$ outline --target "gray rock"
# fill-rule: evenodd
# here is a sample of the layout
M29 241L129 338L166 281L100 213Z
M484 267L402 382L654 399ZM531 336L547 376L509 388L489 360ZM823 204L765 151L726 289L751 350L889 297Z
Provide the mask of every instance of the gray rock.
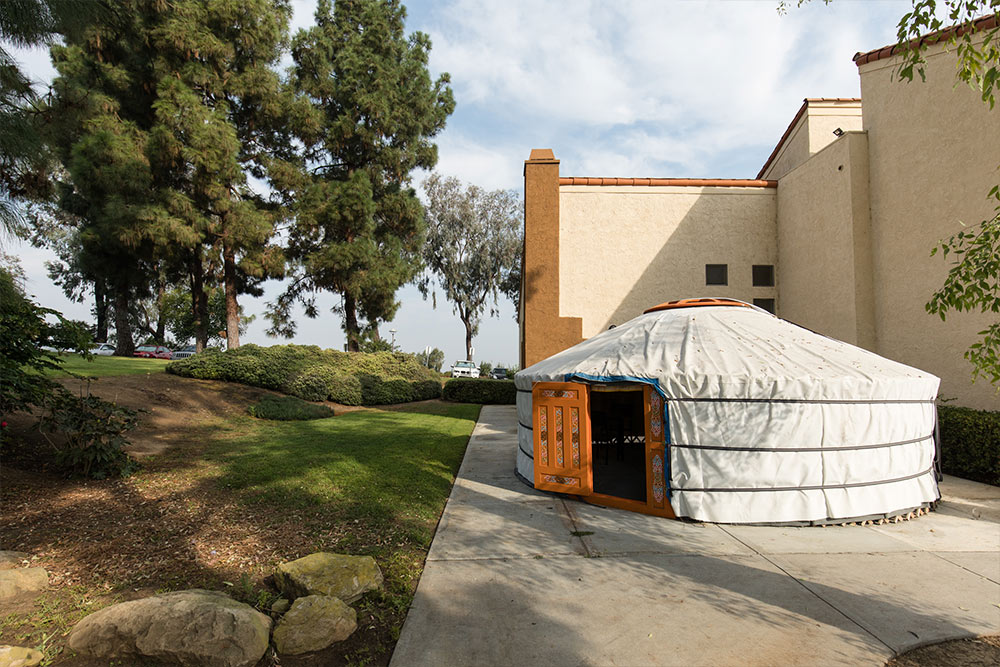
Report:
M272 604L270 609L273 614L281 615L288 611L291 605L291 603L288 599L280 598Z
M348 637L355 631L357 624L356 611L335 597L316 595L297 598L289 610L278 623L274 632L273 639L278 652L284 654L298 654L321 650Z
M219 592L195 589L170 593L109 606L81 620L71 632L68 644L73 650L92 657L109 658L148 657L194 667L248 667L257 663L268 648L272 620L248 605L234 600Z
M44 657L42 653L34 649L17 646L0 646L0 667L33 667L40 664Z
M290 562L280 564L274 574L275 583L281 592L291 599L312 595L322 595L336 597L348 603L355 601L368 591L381 588L383 581L382 573L373 558L369 556L351 556L322 552L318 552Z
M48 587L48 574L45 569L38 567L28 568L4 569L0 570L0 600L7 600L20 597L35 597Z
M27 553L14 551L8 551L0 550L0 570L16 568L20 568L25 560L29 560L31 556Z

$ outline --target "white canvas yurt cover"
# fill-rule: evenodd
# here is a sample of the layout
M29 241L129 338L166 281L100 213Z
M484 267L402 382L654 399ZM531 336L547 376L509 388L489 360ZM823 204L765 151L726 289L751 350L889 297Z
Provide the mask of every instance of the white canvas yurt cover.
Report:
M663 515L717 522L746 523L822 522L892 515L937 501L936 406L939 378L852 345L817 334L739 301L698 299L667 303L516 373L518 428L517 471L524 481L540 489L576 495L591 502ZM618 500L613 493L599 492L601 464L624 460L623 446L599 452L600 433L608 433L607 442L642 449L646 493ZM591 410L600 401L610 405L602 392L630 390L642 404L644 427L627 434L612 412Z

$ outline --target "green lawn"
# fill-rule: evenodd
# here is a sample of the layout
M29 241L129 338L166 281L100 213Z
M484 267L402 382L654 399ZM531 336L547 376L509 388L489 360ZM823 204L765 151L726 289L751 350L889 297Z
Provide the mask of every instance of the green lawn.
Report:
M65 354L58 356L63 363L63 370L85 376L102 377L163 372L168 360L155 359L99 356L95 356L88 360L78 354ZM56 376L66 376L67 374L60 371L53 371L49 374Z
M294 422L253 421L248 434L214 441L205 456L223 466L219 484L236 492L243 502L268 505L282 511L314 507L336 514L339 520L360 522L369 531L388 531L425 548L429 546L438 517L447 498L481 407L477 404L426 403L401 406L396 410L351 412L329 419Z

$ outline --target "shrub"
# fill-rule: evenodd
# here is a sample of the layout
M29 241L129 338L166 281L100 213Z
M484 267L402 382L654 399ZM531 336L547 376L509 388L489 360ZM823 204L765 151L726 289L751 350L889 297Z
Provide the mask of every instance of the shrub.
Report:
M200 353L184 359L167 363L166 372L186 377L201 379L222 380L226 379L226 360L223 352L214 348L209 348Z
M261 359L253 356L241 355L229 359L225 369L225 380L251 386L271 388L265 380L268 374L265 366Z
M413 395L413 400L424 400L437 399L441 398L442 392L441 382L438 380L424 380L412 383Z
M363 399L361 382L356 376L350 375L335 375L328 384L329 395L328 400L345 405L353 406L362 404Z
M443 391L443 398L450 401L470 403L493 404L516 404L516 389L513 380L505 380L462 378L446 381Z
M332 381L336 377L336 373L328 367L322 366L317 366L302 371L296 375L281 388L284 392L308 401L325 401L330 394Z
M976 410L961 407L941 406L938 411L942 454L942 469L945 473L981 482L1000 486L1000 412Z
M168 364L167 371L181 376L231 381L284 392L309 401L331 400L347 405L396 403L440 397L440 385L435 372L421 365L414 355L393 352L353 353L321 349L315 346L282 345L268 347L246 344L237 349L224 352L208 350L194 356Z
M363 405L385 405L409 402L414 400L414 389L409 381L400 378L386 380L378 376L369 374L363 374L358 376L361 385Z
M279 396L268 394L261 397L258 403L251 406L248 410L251 415L260 419L281 420L308 420L334 417L334 411L326 406L313 404L292 396Z
M45 405L59 389L59 385L44 374L46 370L61 369L62 362L57 355L41 348L46 345L55 345L80 352L89 358L90 337L82 327L66 319L56 311L38 306L22 292L10 271L0 266L0 417L9 413ZM59 321L53 325L45 319L51 315Z
M105 401L95 396L78 396L60 388L45 405L46 411L39 419L39 429L56 451L56 464L70 471L97 479L113 476L126 476L135 470L138 464L123 450L129 443L124 434L137 426L138 422L136 410Z

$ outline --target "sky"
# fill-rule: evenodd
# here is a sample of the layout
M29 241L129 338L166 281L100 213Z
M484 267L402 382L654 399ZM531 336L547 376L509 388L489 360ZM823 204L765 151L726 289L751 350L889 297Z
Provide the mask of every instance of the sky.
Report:
M860 97L859 80L852 55L895 42L895 25L911 4L900 0L837 0L829 4L816 0L778 15L778 0L674 1L437 0L407 3L407 32L422 31L432 39L429 66L433 77L449 72L457 108L436 140L440 152L436 172L484 187L523 190L523 163L532 148L553 148L564 176L752 178L756 175L805 97ZM393 322L380 325L381 334L409 353L436 346L445 352L446 366L465 357L463 325L439 291L436 308L411 285L396 293L402 304ZM321 316L313 321L298 311L298 332L292 340L267 337L264 306L282 291L282 282L270 281L262 298L240 297L245 312L258 316L241 340L264 345L292 342L342 350L345 340L339 315L329 312L340 300L330 294L319 298ZM44 262L53 256L46 251L5 239L2 249L19 257L27 275L27 290L40 303L76 319L91 320L89 303L72 303L47 278ZM518 362L518 333L513 304L501 297L498 318L485 313L475 344L474 360L509 366ZM41 91L55 75L45 49L13 51ZM292 32L313 23L314 0L293 0ZM413 174L417 190L427 173Z

